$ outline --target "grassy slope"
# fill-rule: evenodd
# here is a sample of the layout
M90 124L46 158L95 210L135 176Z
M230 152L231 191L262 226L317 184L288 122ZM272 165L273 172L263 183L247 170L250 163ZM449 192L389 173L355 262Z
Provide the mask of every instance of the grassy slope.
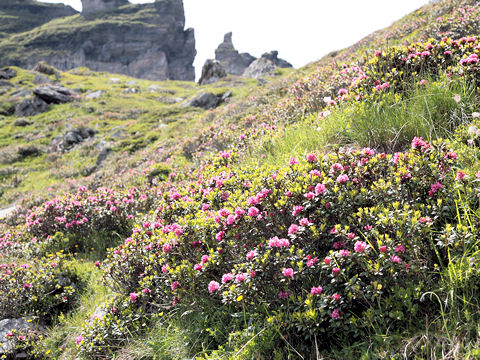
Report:
M205 145L206 152L223 149L225 145L207 141L209 134L231 133L224 138L230 140L249 130L248 122L238 121L253 114L261 118L261 111L275 106L280 97L288 97L284 91L287 86L264 92L255 89L257 82L236 78L225 83L200 88L193 83L171 82L155 83L160 87L174 94L145 91L153 82L138 80L136 85L125 85L133 79L115 75L91 73L86 69L61 74L61 82L68 87L81 89L84 94L100 89L106 92L101 98L52 107L50 111L32 118L35 124L25 128L13 127L14 118L6 117L0 120L0 144L7 153L22 144L32 143L40 147L46 147L51 139L62 132L68 123L94 127L98 132L93 142L53 159L46 155L0 166L0 172L12 188L5 186L2 201L7 203L32 190L45 191L45 187L52 187L47 197L69 188L61 186L71 179L76 184L111 182L113 175L130 168L146 169L154 162L165 163L179 168L196 165L202 156L190 158L191 152L185 152L185 146L192 143L194 137L200 142L193 142L199 149ZM397 150L405 147L411 137L424 134L417 129L429 122L439 123L441 114L459 109L459 103L451 99L457 94L461 94L464 108L469 114L478 109L478 97L460 83L450 84L446 81L430 83L427 87L415 89L416 93L401 106L393 99L385 108L348 106L336 108L331 117L319 126L317 112L297 117L289 113L281 119L296 124L284 125L277 112L270 118L278 128L274 131L255 137L249 151L250 156L271 164L283 164L291 155L300 156L310 151L341 146L371 146ZM445 15L454 8L450 1L429 5L403 19L389 28L376 33L350 48L323 59L301 70L311 77L317 66L330 62L332 58L339 62L362 56L366 50L380 47L387 32L393 34L392 43L401 44L417 39L419 35L431 32L427 25L432 19ZM142 339L137 339L124 349L125 358L162 358L181 351L188 353L182 344L183 331L189 327L181 317L168 322L161 321ZM160 102L159 97L188 97L202 89L209 89L217 93L233 88L234 94L231 104L214 111L204 111L180 108ZM95 308L84 298L82 308L65 320L60 319L58 326L49 339L51 345L78 333L83 313ZM114 153L98 173L102 180L85 177L85 168L90 166L98 153L94 145L101 140L111 141ZM380 134L377 139L371 134L372 120L377 121L375 129L398 129L409 123L410 129L398 143L380 142L390 137ZM409 339L412 346L425 347L434 346L437 339L430 339L428 334L418 334ZM103 300L106 290L98 286L97 278L92 274L90 288L96 295L95 306ZM20 70L20 75L13 82L23 81L22 86L30 87L33 74ZM108 132L119 126L126 131L126 138L117 140L110 138ZM141 88L140 94L122 94L123 90L129 86ZM464 264L459 264L451 275L467 274ZM431 109L438 109L441 104L446 104L447 110L436 113ZM111 84L110 77L120 77L121 83ZM438 136L452 136L452 131L439 132ZM415 122L420 114L429 121ZM451 315L445 322L455 322L455 314ZM253 91L257 100L248 100ZM452 348L459 339L450 339ZM53 174L49 172L50 166L58 170ZM382 357L381 350L373 357ZM191 135L206 134L204 138ZM136 176L127 176L127 182Z

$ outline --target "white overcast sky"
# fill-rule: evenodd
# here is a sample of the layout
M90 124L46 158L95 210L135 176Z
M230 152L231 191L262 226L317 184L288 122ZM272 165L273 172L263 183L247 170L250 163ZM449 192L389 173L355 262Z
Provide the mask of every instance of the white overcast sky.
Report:
M241 52L248 52L257 57L270 50L279 50L279 56L290 62L297 68L320 58L331 51L349 46L376 30L386 27L403 16L429 2L429 0L262 0L184 0L186 26L195 28L197 56L195 62L197 77L201 71L201 67L207 58L213 58L215 49L223 40L223 34L233 31L233 45ZM81 0L41 0L46 2L65 3L81 11ZM154 2L151 0L129 0L134 3Z

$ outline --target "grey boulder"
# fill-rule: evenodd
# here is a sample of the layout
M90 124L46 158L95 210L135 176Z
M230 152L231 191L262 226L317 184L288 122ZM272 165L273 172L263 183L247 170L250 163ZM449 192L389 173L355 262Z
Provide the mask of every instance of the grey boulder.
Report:
M263 76L268 75L272 75L275 71L277 67L275 65L272 61L262 57L254 61L244 72L243 76L257 79Z
M204 85L213 83L227 76L225 69L219 61L212 59L207 59L202 69L202 73L201 77L198 82L200 85Z

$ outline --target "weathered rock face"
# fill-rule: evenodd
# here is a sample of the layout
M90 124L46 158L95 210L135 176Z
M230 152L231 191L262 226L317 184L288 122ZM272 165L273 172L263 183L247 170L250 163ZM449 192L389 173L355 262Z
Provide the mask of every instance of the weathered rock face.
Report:
M98 12L111 10L120 6L128 4L128 0L82 0L82 14L86 15Z
M215 59L219 61L223 66L227 73L234 75L242 75L245 70L256 58L248 53L239 53L234 47L232 41L232 33L230 32L225 34L223 43L219 45L215 52Z
M193 63L196 54L194 33L193 29L184 30L185 24L184 10L182 0L158 0L154 3L137 5L129 4L120 7L116 7L123 4L124 0L83 0L86 13L67 18L63 22L56 20L55 27L42 27L41 31L34 29L18 37L0 40L0 66L13 65L31 69L38 61L43 61L63 71L78 67L85 66L95 71L118 73L151 80L165 80L169 79L194 81L195 77Z
M57 4L43 3L31 0L0 0L0 39L9 35L10 34L18 33L27 31L46 23L56 18L75 15L77 12L72 7L61 4Z
M218 81L218 80L227 76L226 72L224 68L219 61L211 59L207 59L202 69L202 74L198 84L203 85L210 84Z
M262 54L262 56L261 57L269 60L273 62L275 65L276 66L280 68L289 68L293 67L292 64L291 64L285 60L278 58L278 51L274 50L267 53Z
M275 64L271 60L261 57L253 62L245 71L243 76L253 78L259 78L263 76L273 74L276 69Z

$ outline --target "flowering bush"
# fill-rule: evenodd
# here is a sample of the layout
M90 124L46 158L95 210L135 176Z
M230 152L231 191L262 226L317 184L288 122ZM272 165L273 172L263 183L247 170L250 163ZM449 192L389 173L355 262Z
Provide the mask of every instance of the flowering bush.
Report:
M391 155L376 153L371 149L339 152L321 157L310 153L303 162L292 158L288 166L237 169L231 166L208 167L203 171L204 177L177 190L164 194L154 218L134 228L132 236L109 255L104 265L106 282L112 289L129 297L132 306L143 306L143 301L165 308L186 305L199 309L217 303L229 304L283 327L293 337L310 338L318 334L326 336L362 336L374 322L378 326L400 326L429 308L427 303L420 307L420 295L431 288L437 270L453 255L472 243L471 231L460 225L455 228L449 223L456 223L458 191L469 198L473 191L468 176L458 176L455 166L457 156L443 142L430 144L419 138L414 138L411 151ZM95 344L96 338L88 332L82 336Z
M68 310L75 302L77 298L77 291L84 285L76 272L60 252L42 259L20 264L18 263L0 264L0 315L2 319L9 318L17 318L25 316L34 316L47 322L60 311Z

